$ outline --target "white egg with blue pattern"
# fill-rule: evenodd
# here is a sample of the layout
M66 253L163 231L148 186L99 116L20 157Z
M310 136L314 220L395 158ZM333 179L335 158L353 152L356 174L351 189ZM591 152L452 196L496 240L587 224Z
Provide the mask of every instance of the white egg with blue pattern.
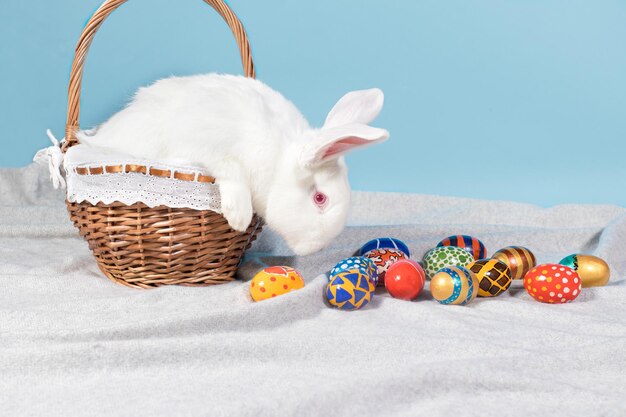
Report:
M375 287L378 283L378 277L377 268L374 262L368 258L360 256L356 256L344 259L335 265L331 270L328 278L329 282L339 273L343 271L357 269L362 273L367 275Z

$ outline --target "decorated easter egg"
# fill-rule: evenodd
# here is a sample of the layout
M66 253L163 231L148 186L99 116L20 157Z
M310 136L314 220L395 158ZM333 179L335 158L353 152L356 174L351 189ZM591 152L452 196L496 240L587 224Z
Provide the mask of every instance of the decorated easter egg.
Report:
M469 264L466 268L473 272L476 276L479 282L478 289L478 296L483 297L493 297L498 295L507 290L511 283L511 277L509 267L504 263L496 259L479 259Z
M357 269L352 270L346 270L338 272L328 284L325 291L325 295L329 303L333 306L342 310L353 310L362 308L369 303L373 295L375 288L368 276Z
M408 247L405 243L400 240L395 238L386 237L382 238L373 239L364 244L359 251L359 254L362 255L366 254L366 253L376 249L394 249L402 251L406 256L407 258L410 257L410 253Z
M560 264L542 264L531 269L524 277L524 286L526 290L535 300L546 303L564 303L572 301L577 298L581 291L582 286L582 282L577 272L571 268Z
M428 279L430 279L442 268L450 266L461 266L463 267L474 261L474 257L467 251L458 247L452 246L441 246L430 250L424 255L423 264Z
M363 273L367 274L375 287L378 283L378 275L377 268L374 262L369 258L362 256L355 256L348 258L344 259L335 265L330 272L329 281L338 273L342 271L354 269L359 269Z
M406 300L413 300L418 296L424 287L425 279L425 273L421 266L412 260L406 259L401 259L390 266L385 275L385 286L389 293L395 298Z
M527 248L519 246L509 246L495 252L491 257L506 263L510 270L512 279L522 279L528 271L536 265L536 259L533 253Z
M569 267L576 271L582 281L582 287L604 286L608 283L610 276L610 269L607 263L602 259L591 255L577 254L573 254L561 260L559 263Z
M304 281L300 273L291 267L285 266L275 266L265 268L257 273L250 282L250 293L254 301L259 301L278 296L304 287Z
M463 267L452 266L443 268L433 276L430 285L431 294L435 300L442 304L446 305L450 304L455 305L464 305L476 298L478 286L478 280L474 273Z
M384 280L385 274L389 267L394 263L400 259L406 259L407 255L403 251L396 249L380 248L382 249L375 249L366 253L364 256L372 260L377 267L378 279L378 285L384 285Z
M450 236L444 239L438 243L437 247L448 246L455 246L463 249L471 253L474 259L481 259L486 258L487 254L485 246L480 240L474 237L466 235L453 235L455 236Z

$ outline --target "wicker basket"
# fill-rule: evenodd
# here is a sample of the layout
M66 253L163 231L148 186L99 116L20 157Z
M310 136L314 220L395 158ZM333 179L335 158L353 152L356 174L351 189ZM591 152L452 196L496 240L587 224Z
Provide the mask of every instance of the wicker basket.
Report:
M114 282L135 288L150 288L162 285L209 285L222 283L233 280L237 267L261 228L261 219L255 215L251 224L245 234L232 230L223 216L213 211L161 206L152 208L140 203L129 205L118 203L93 205L87 202L75 203L67 201L67 205L71 219L89 245L103 273ZM85 59L94 35L108 15L128 0L106 0L89 20L78 42L70 77L66 137L63 151L78 143L76 133L79 129L80 98L82 77ZM204 0L220 14L232 30L239 47L245 76L255 77L254 68L247 36L241 23L223 0Z

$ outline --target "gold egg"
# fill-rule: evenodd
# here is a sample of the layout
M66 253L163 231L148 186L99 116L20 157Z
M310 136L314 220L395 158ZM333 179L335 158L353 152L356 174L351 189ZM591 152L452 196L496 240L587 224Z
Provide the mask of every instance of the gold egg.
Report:
M475 299L478 293L478 287L479 283L475 274L464 267L451 267L443 268L433 276L430 285L430 290L432 295L435 300L442 304L449 305L464 305Z
M610 276L610 269L607 263L602 259L593 255L577 254L573 254L562 259L559 263L576 270L581 279L582 283L582 287L604 286L608 283Z

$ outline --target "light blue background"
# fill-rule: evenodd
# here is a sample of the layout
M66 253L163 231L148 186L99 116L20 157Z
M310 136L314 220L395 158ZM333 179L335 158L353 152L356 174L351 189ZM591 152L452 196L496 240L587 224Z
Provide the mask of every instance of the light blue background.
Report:
M268 0L230 0L230 4L246 26L250 37L259 78L289 97L313 123L319 125L336 100L348 90L380 86L386 93L386 106L376 124L391 130L391 141L349 156L352 184L355 189L411 192L521 201L547 205L572 202L626 204L624 155L626 147L626 1L523 0L464 1ZM223 21L200 0L131 0L111 16L97 36L88 59L84 84L83 127L96 125L121 107L137 87L164 76L214 71L240 73L236 44ZM13 167L28 164L36 150L49 144L44 131L49 127L59 136L63 136L67 84L73 48L85 21L101 0L3 1L0 10L0 119L1 139L0 166Z

